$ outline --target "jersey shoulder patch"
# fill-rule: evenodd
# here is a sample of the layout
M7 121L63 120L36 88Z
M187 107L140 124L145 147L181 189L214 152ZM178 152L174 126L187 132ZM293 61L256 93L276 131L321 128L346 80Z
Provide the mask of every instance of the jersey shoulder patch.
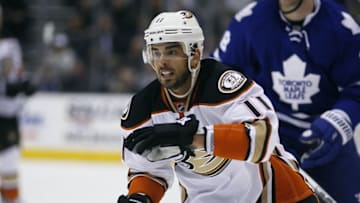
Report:
M243 87L247 80L247 79L244 75L237 71L233 70L227 70L219 77L218 84L218 90L223 93L227 94L236 92L237 91L242 87Z
M199 95L197 98L199 103L208 104L212 105L222 103L229 100L233 99L237 97L248 89L254 82L247 75L242 73L231 67L212 59L202 59L201 70L199 76L200 81L197 90Z

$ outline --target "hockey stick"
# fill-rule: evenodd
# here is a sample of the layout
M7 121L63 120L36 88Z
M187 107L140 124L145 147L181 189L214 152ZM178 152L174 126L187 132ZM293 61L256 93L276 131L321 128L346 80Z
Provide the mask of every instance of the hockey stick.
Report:
M306 178L308 182L312 187L314 190L314 191L318 196L321 203L337 203L331 196L331 195L326 192L309 174L305 171L302 169L300 169L300 173Z

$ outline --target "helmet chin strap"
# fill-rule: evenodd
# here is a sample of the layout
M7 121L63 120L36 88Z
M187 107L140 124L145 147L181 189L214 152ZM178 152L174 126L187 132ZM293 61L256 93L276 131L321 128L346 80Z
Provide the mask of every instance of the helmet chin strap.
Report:
M171 89L168 89L168 90L172 96L173 95L174 97L182 99L188 96L192 91L195 85L196 81L200 68L200 61L197 65L195 69L192 69L191 66L191 61L192 57L188 57L188 70L190 71L191 75L191 85L189 89L183 94L178 94L174 93Z
M285 11L281 10L281 12L285 15L292 13L299 9L302 4L304 0L299 0L299 1L295 7L287 11Z

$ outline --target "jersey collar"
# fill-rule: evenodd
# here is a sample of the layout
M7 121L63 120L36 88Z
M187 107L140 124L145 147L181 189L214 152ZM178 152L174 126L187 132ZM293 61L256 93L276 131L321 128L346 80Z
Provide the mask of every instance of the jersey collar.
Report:
M314 0L314 2L315 10L311 13L305 17L302 27L303 25L303 27L310 23L312 19L316 16L320 9L321 5L321 1L319 0ZM291 23L289 22L279 8L279 14L281 18L286 24L290 25Z

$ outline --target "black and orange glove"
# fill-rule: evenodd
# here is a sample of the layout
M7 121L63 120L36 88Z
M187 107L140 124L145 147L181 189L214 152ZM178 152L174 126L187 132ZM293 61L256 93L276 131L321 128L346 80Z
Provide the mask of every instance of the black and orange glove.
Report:
M117 203L151 203L151 202L150 198L146 195L145 194L135 193L136 194L128 195L122 195L118 198Z
M157 124L151 127L147 127L141 128L136 130L127 137L124 142L124 146L128 149L134 152L142 155L145 150L150 150L157 146L163 147L176 146L180 146L182 147L191 145L193 141L193 138L197 131L198 130L199 122L195 117L195 115L189 115L191 116L184 117L178 120L174 123L161 124Z

